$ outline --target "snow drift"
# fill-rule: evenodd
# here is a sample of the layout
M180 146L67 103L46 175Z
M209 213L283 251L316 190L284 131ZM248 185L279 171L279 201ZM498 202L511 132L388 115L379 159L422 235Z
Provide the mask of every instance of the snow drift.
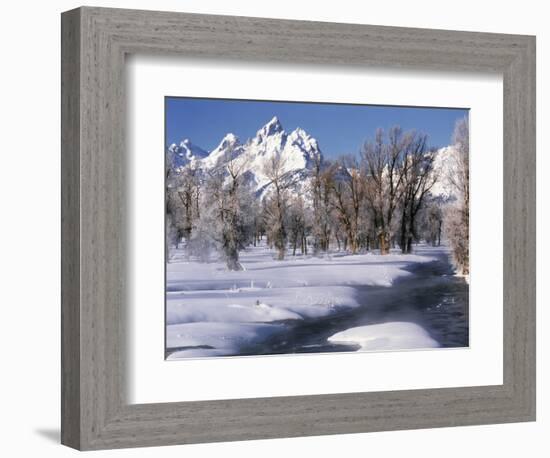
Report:
M385 323L355 327L335 334L328 338L328 342L344 344L356 344L363 350L369 351L378 350L392 350L415 349L439 347L439 344L429 336L429 335L423 328L416 324L407 322L389 322Z

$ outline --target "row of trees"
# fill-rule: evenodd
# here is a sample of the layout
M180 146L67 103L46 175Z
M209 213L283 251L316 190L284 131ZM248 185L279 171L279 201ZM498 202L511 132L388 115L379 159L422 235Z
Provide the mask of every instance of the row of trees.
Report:
M462 272L467 272L468 258L468 123L464 120L457 124L454 141L460 151L457 167L463 172L451 178L457 196L451 205L431 196L430 191L439 178L434 167L436 152L428 147L426 136L394 127L386 134L378 129L373 140L364 144L359 157L345 156L333 162L318 160L313 166L307 188L303 194L296 193L296 178L288 174L282 157L276 154L266 163L262 172L268 182L267 191L261 199L247 182L244 161L229 151L223 166L206 173L191 166L175 172L169 165L167 169L167 224L169 244L184 242L188 253L205 259L213 249L222 254L229 270L240 270L239 252L263 238L275 250L277 259L282 260L290 250L294 256L298 250L305 255L310 250L316 255L334 248L354 253L377 248L383 255L398 246L403 253L410 253L414 242L424 239L435 245L440 243L443 229L450 241L457 265Z

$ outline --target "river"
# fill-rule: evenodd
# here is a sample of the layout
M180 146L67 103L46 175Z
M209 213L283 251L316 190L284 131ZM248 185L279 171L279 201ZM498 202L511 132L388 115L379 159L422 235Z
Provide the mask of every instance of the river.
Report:
M285 332L277 335L271 340L242 349L241 355L307 353L357 351L359 346L335 344L326 341L330 336L338 332L354 327L389 322L412 322L424 328L441 347L467 347L469 343L469 286L463 278L455 276L447 255L441 253L434 262L414 264L407 269L413 274L397 281L391 287L373 286L356 286L359 303L363 305L353 309L343 309L329 316L321 318L285 321Z

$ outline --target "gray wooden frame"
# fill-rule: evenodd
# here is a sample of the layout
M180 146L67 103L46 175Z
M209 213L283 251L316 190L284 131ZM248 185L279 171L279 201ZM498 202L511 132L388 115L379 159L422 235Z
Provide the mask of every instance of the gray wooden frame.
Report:
M281 20L83 7L62 14L62 443L80 450L301 436L523 421L535 420L535 37L526 36ZM124 61L128 53L148 53L278 62L498 72L504 77L504 385L454 388L136 405L126 403L125 354L126 261L125 227L126 178Z

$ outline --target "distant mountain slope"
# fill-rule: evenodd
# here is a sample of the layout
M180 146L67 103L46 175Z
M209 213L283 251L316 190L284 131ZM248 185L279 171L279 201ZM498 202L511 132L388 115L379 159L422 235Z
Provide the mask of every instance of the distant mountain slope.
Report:
M185 139L178 145L174 143L168 147L167 156L168 162L172 168L176 169L187 166L189 164L194 164L208 156L208 152L201 148L191 143L190 139Z
M431 193L434 197L438 197L444 201L456 199L457 195L457 191L452 182L452 177L457 175L458 160L457 156L458 152L454 146L448 146L439 149L435 157L434 164L434 170L438 177L437 181L431 189Z

